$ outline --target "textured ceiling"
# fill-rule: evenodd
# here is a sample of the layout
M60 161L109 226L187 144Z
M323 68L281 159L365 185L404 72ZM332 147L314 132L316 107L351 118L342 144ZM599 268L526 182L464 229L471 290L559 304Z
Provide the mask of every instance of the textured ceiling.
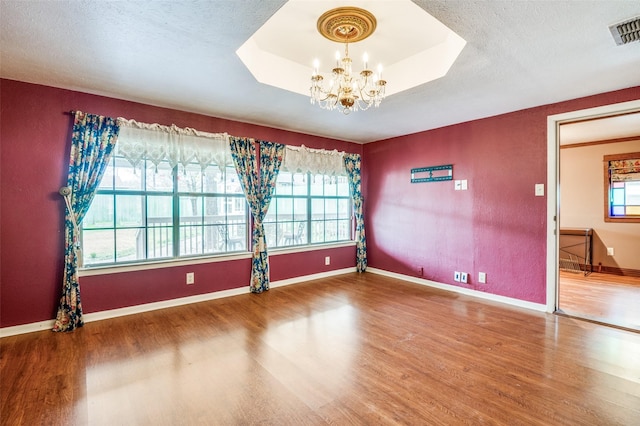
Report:
M281 0L134 1L24 1L2 0L0 4L0 75L5 78L64 88L351 141L368 142L573 98L640 85L640 42L617 47L608 28L611 24L640 15L638 0L564 1L444 1L415 0L416 4L468 41L446 76L391 96L377 109L344 116L335 111L323 111L310 104L307 97L257 82L234 52L286 2ZM314 27L292 33L284 27L279 41L285 47L293 38L301 40L319 35ZM378 17L378 31L387 19L403 19L399 16ZM369 2L352 0L344 4L366 7Z

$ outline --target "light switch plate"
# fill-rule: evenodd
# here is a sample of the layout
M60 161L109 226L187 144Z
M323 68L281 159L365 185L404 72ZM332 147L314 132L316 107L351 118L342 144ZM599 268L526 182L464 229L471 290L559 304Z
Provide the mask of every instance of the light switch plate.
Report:
M461 185L461 180L455 180L454 183L454 189L457 190L461 190L462 183Z
M461 181L461 190L467 190L468 188L468 183L466 179Z
M535 196L544 196L544 184L542 183L537 183L539 184L535 184Z

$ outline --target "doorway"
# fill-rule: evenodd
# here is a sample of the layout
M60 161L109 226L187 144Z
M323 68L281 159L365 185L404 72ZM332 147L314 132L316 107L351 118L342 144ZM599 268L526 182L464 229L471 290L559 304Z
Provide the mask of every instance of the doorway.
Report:
M604 124L623 116L640 116L640 100L555 115L548 118L548 199L547 211L548 215L547 262L547 311L570 315L576 317L633 329L640 329L640 311L636 308L640 299L640 278L624 277L599 273L596 265L593 273L584 273L588 263L587 255L583 256L567 255L560 242L561 228L566 227L567 223L578 224L580 231L588 232L594 220L579 221L569 220L570 211L567 207L572 200L568 193L561 199L561 162L563 153L570 150L561 148L570 138L569 144L573 143L575 148L588 147L583 150L593 153L597 141L612 140L624 140L621 127L616 125L608 126ZM585 142L576 144L574 135L566 130L580 129L588 131L593 143ZM599 177L600 188L595 196L604 197L602 190L603 172L601 167L596 173ZM598 230L596 225L592 237L592 244L602 244L598 239ZM565 183L570 170L565 160ZM562 216L563 200L567 214ZM603 215L601 206L597 216ZM636 147L638 141L629 143Z

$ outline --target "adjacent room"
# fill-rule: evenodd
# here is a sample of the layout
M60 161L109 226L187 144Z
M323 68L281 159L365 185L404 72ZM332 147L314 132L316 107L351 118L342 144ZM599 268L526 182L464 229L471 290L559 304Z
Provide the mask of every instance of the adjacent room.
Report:
M640 72L640 7L632 0L603 1L289 0L243 1L1 1L0 6L0 420L1 425L354 424L638 424L640 412Z

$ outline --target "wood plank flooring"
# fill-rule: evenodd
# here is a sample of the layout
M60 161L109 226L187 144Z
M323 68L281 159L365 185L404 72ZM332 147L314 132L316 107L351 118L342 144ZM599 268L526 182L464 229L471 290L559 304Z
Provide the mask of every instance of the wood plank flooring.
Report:
M551 425L640 425L640 334L559 316L501 305L372 274L353 274L273 289L260 295L250 294L86 324L84 328L68 334L42 332L0 339L1 417L3 425L376 425L449 425L456 424Z
M600 273L592 273L586 276L581 273L560 272L559 279L559 300L558 307L560 313L629 329L640 331L640 278L620 276Z

